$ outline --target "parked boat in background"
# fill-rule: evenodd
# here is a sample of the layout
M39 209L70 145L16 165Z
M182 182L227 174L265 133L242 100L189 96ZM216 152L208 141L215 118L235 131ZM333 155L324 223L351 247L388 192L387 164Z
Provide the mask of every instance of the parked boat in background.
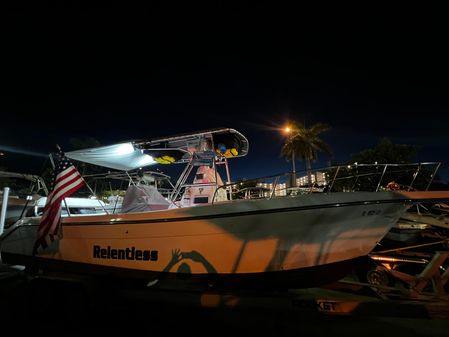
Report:
M0 235L4 227L5 228L9 227L27 213L38 199L48 194L48 190L44 181L40 176L35 175L4 171L0 171L0 210L4 210L0 219Z
M289 186L291 175L285 174L244 181L233 182L230 176L229 161L247 155L250 142L239 132L229 127L161 138L130 142L65 153L71 159L125 172L133 172L149 165L185 164L184 169L167 197L163 197L157 188L143 188L133 184L123 199L129 201L126 210L123 204L120 213L66 217L62 221L62 236L41 253L33 256L32 248L36 238L37 222L27 219L18 222L0 237L0 251L3 262L30 266L44 271L61 270L137 279L146 282L171 278L195 280L209 284L279 287L307 287L320 285L338 280L348 273L358 258L368 255L411 206L421 202L439 202L449 200L449 191L412 191L413 184L430 185L430 181L422 180L420 174L426 164L400 166L376 165L352 165L338 166L307 173L307 176L323 177L304 186ZM408 190L393 190L387 188L391 173L387 168L393 168L396 179L412 174L412 178L407 181ZM145 209L133 207L140 203Z
M413 245L426 243L437 240L449 238L449 217L442 215L438 215L432 208L428 209L420 205L418 205L411 209L404 214L386 235L382 242L382 250L386 247L398 247L408 245Z

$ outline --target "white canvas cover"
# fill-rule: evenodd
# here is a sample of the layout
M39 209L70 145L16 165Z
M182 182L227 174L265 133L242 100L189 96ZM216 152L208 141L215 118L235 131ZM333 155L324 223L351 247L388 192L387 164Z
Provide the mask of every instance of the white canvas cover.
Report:
M66 155L68 158L96 165L114 169L127 171L137 169L154 164L156 163L150 155L144 153L139 149L135 148L131 142L123 143L100 147L67 152Z
M166 155L171 159L168 163L188 163L192 155L195 151L200 158L206 153L200 146L206 142L213 143L215 147L208 149L213 154L228 158L235 158L247 155L249 145L247 139L240 133L234 129L224 128L220 128L175 136L146 140L125 142L112 145L66 152L66 156L71 159L109 168L125 171L129 171L134 170L158 163L155 159Z
M127 190L122 205L122 213L133 212L139 212L159 210L168 208L170 204L157 190L155 186L149 185L130 185Z

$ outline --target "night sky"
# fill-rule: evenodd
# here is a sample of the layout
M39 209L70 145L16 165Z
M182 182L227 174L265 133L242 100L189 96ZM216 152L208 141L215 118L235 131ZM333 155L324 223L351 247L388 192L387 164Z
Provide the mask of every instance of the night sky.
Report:
M232 162L231 173L235 178L248 178L288 171L292 165L279 155L284 138L278 130L290 118L310 125L319 122L330 124L331 130L321 136L332 147L337 163L346 163L353 154L375 146L382 137L388 137L395 143L418 146L416 161L443 161L440 175L449 180L449 96L448 22L444 10L437 8L394 8L328 7L323 4L316 8L276 6L268 2L251 5L245 2L236 7L213 5L189 5L165 7L152 2L144 7L110 3L94 6L73 1L63 6L51 2L30 7L19 6L1 11L0 142L0 166L19 172L40 173L46 157L29 154L54 152L56 143L69 152L71 138L94 138L103 145L134 139L150 138L218 127L233 127L247 136L250 143L250 155ZM323 153L314 167L326 166L329 159ZM304 163L297 161L297 169L304 169ZM11 150L29 153L19 155Z

